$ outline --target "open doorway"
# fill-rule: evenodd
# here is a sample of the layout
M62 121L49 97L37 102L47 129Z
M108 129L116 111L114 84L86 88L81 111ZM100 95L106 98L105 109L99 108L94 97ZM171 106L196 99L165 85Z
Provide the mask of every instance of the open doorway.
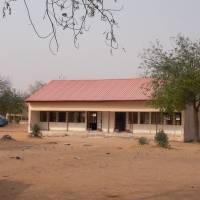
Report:
M116 112L115 115L115 131L120 132L125 131L126 129L126 113L124 112Z
M94 131L97 130L97 112L88 112L87 115L87 129L90 130Z

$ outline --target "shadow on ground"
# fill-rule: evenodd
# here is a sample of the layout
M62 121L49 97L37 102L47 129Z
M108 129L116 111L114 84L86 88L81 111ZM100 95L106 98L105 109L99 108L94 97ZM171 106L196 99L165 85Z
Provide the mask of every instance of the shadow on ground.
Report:
M22 194L30 185L20 182L16 181L4 180L0 180L0 199L3 200L16 200L20 194Z

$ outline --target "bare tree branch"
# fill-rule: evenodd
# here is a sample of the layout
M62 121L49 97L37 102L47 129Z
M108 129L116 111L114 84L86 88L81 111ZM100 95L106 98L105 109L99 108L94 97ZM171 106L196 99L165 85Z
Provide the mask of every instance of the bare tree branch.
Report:
M28 18L33 29L37 36L42 39L46 39L49 38L49 48L52 53L57 52L59 48L59 43L57 37L57 32L59 28L63 30L68 30L72 31L73 35L73 40L75 48L79 48L78 40L80 36L89 30L90 26L87 24L90 18L95 17L99 17L99 20L105 24L105 28L104 35L106 44L110 47L111 51L114 49L118 49L118 42L116 36L116 29L118 26L114 14L122 9L122 7L119 9L114 9L108 8L104 5L107 3L105 0L43 0L45 4L45 10L44 19L48 19L51 29L51 31L46 35L41 35L35 25L32 19L29 6L27 0L23 0L27 12ZM12 11L11 4L19 0L4 0L3 8L2 12L4 17L7 15L11 15ZM117 0L113 0L113 8L117 1ZM52 47L53 42L55 44L55 48Z

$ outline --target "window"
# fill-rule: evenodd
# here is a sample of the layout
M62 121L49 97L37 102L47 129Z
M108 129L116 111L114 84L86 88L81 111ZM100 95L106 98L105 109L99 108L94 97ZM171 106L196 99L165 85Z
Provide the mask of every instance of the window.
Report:
M56 112L49 112L49 122L56 122Z
M163 124L163 117L161 112L152 112L151 115L151 124Z
M69 112L68 119L69 122L74 123L81 123L85 122L85 112Z
M43 111L41 111L40 114L40 122L47 122L47 112Z
M129 124L138 124L138 112L129 112Z
M58 122L66 122L66 112L58 112Z
M149 124L150 120L150 113L148 112L141 112L140 115L140 124Z
M164 120L166 125L173 125L173 114L165 113L164 116Z
M175 113L175 125L181 125L182 121L181 113Z

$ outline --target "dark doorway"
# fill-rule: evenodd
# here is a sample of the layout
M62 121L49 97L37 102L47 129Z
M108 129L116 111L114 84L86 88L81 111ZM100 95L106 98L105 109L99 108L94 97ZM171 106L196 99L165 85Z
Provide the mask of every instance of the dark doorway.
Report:
M125 131L126 127L126 113L124 112L116 112L115 115L115 131L120 132Z
M97 112L88 112L87 115L87 126L88 130L97 130Z

